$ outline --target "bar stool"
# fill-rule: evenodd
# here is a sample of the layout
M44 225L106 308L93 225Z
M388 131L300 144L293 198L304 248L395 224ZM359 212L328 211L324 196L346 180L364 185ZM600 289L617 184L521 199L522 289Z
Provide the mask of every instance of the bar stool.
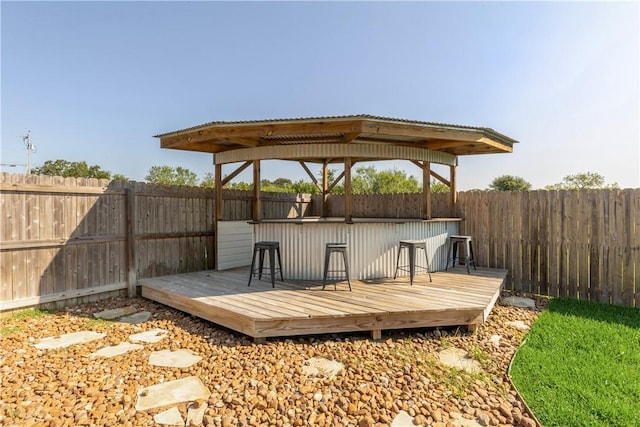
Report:
M423 240L400 240L398 249L398 253L395 273L394 274L394 279L396 279L398 270L409 271L410 273L410 283L412 286L416 267L424 269L428 272L430 283L432 281L429 261L426 248L426 242ZM426 266L416 265L415 257L416 255L416 249L423 249L425 256ZM406 269L407 265L400 266L399 263L401 253L404 248L408 249L409 262L408 266L409 270Z
M328 273L339 273L337 272L345 273L349 286L349 290L352 290L351 286L349 270L348 255L348 243L326 243L325 253L324 268L323 285L322 289L324 290L326 285ZM329 266L331 255L331 254L335 253L341 253L343 258L344 265L344 269L340 270L329 270ZM336 289L336 284L334 281L334 289Z
M458 253L458 245L464 245L465 257L465 263L468 275L470 272L470 264L473 264L474 270L477 270L474 256L472 240L472 236L452 235L449 238L449 243L447 264L445 269L446 271L451 260L453 268L457 257L459 264L460 262L460 257Z
M275 241L261 241L254 244L253 258L252 258L250 274L248 286L250 286L253 275L257 273L260 281L262 276L263 270L265 252L268 251L269 255L270 272L272 287L275 287L275 277L277 272L280 272L281 280L284 281L282 273L281 258L280 253L279 242ZM259 253L259 266L255 268L256 257ZM278 265L276 268L275 260L277 254Z

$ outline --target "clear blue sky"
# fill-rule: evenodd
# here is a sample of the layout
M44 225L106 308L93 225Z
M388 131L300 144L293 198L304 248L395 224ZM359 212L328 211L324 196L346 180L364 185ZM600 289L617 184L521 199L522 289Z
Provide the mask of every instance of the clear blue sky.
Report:
M33 166L58 158L100 165L103 169L141 181L152 165L184 166L201 176L213 170L211 155L160 149L155 135L211 121L365 114L493 128L519 141L512 154L460 157L459 189L486 188L494 177L507 174L521 176L538 188L561 181L565 175L588 171L597 172L624 187L640 187L640 34L639 2L240 2L1 2L1 163L25 163L26 153L22 138L29 129L38 152L32 155ZM263 178L305 178L305 174L297 163L264 162ZM380 163L378 169L398 167L419 178L421 173L408 162ZM23 172L23 168L1 168L5 171Z

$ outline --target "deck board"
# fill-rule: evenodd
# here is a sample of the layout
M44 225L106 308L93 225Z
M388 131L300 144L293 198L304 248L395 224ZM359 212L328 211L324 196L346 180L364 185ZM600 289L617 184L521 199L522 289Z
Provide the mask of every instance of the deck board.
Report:
M348 289L346 281L336 283L336 289L330 282L324 291L321 283L309 281L276 281L273 289L269 280L253 278L251 286L247 286L249 270L245 267L226 271L206 271L140 280L142 296L256 338L346 332L371 331L375 336L379 331L390 329L453 326L463 325L474 327L486 320L498 298L507 274L506 270L480 268L468 274L462 266L446 271L432 273L432 283L426 274L417 274L411 287L408 276L361 281L352 280L352 293Z

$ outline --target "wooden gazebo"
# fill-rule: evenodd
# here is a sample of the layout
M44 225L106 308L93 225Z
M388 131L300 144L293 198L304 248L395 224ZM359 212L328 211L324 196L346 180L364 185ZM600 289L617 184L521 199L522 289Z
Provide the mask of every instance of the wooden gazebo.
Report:
M254 189L253 221L261 221L260 194L260 161L268 159L290 160L298 162L322 192L324 204L322 212L326 215L326 199L337 183L344 178L345 208L345 222L352 222L351 169L356 162L383 160L408 160L421 168L423 177L423 220L431 219L431 205L430 176L434 177L450 187L452 213L456 203L456 170L459 156L480 154L509 153L516 141L489 128L454 125L367 115L342 116L244 121L217 121L158 135L162 148L214 153L215 175L215 185L218 190L252 164ZM329 164L344 164L344 169L334 182L328 182L328 168ZM307 162L323 164L322 182L318 182L307 166ZM447 165L450 171L448 179L431 170L431 163ZM216 220L222 219L222 191L216 191ZM243 163L226 177L222 177L222 164Z
M434 177L451 187L451 206L455 209L457 156L511 152L516 141L489 128L460 126L365 115L225 122L213 122L156 136L165 148L213 153L215 168L216 271L143 280L142 295L259 339L266 337L370 330L374 339L382 338L381 331L388 329L465 325L472 329L484 322L498 298L507 272L479 267L477 272L446 270L446 246L449 236L458 234L461 218L431 218L430 177ZM423 218L352 218L351 169L357 161L408 160L421 168L423 176ZM269 159L297 161L323 193L323 217L263 220L260 207L260 161ZM249 166L253 166L253 221L222 221L222 187ZM274 283L247 283L253 242L278 240L282 253L282 275ZM323 258L327 242L343 242L349 249L349 268L354 291L323 290ZM434 273L433 282L420 275L415 278L415 286L400 276L395 281L399 259L406 264L409 256L400 254L399 240L423 240L430 268ZM344 178L345 218L327 218L327 197L338 182ZM344 169L334 182L328 182L328 166L343 163ZM449 166L449 178L443 177L431 170L432 163ZM309 163L322 164L322 180L316 179L310 171ZM241 163L230 175L222 177L222 164Z

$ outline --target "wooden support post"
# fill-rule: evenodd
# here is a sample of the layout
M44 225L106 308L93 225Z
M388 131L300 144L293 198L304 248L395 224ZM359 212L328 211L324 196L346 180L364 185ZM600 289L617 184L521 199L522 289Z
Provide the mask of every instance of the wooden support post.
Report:
M450 169L450 211L451 217L456 217L457 205L457 197L456 178L457 166L451 164Z
M136 247L135 226L136 222L135 189L130 187L136 184L127 184L130 185L126 189L126 235L127 243L126 258L128 275L127 273L127 294L129 298L133 298L137 296L137 266Z
M222 197L223 193L222 174L222 164L216 164L215 167L215 203L214 218L215 222L219 221L223 219L223 199Z
M222 164L215 164L215 181L214 188L215 192L214 219L213 223L214 225L214 252L212 255L214 262L213 268L217 270L218 264L218 241L219 237L218 232L218 222L223 220L223 194L222 171Z
M431 191L430 186L431 174L430 162L425 161L422 166L423 176L423 219L428 220L432 218L432 202Z
M372 341L373 340L381 340L382 338L382 331L379 329L373 329L375 330L371 330Z
M345 222L352 223L352 214L353 206L352 202L353 196L352 197L351 174L351 169L352 163L350 157L346 157L344 161L344 190Z
M262 213L261 210L261 189L261 179L260 160L254 160L253 163L253 221L260 222Z
M328 162L325 160L322 167L322 206L321 217L328 217L329 215L328 198L329 194L328 169Z

